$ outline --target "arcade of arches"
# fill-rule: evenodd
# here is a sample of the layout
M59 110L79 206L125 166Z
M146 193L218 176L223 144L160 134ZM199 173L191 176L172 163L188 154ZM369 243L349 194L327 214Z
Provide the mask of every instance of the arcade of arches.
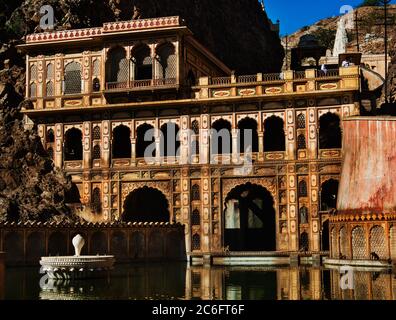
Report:
M74 180L76 186L72 202L77 204L88 205L97 220L121 220L131 222L180 222L186 226L186 237L187 251L192 253L220 251L227 247L233 251L316 251L328 249L330 240L326 235L328 224L322 215L335 208L341 162L339 147L341 129L334 135L334 128L341 125L336 112L317 113L318 135L313 139L308 130L311 117L305 110L293 111L295 135L288 137L289 125L285 113L229 116L203 117L185 116L157 121L147 119L127 121L115 120L94 121L78 126L64 126L64 133L60 135L58 126L49 126L44 131L43 141L57 163L63 165L75 175L81 169L90 174L85 174ZM182 140L186 122L193 135L194 150L212 150L214 154L231 154L249 151L253 152L253 175L237 176L234 164L219 167L205 165L182 168L176 163L186 150ZM151 145L151 156L175 158L175 162L149 165L144 162L145 152ZM205 122L220 134L205 140L201 133ZM135 184L140 187L123 196L124 184ZM152 181L168 184L165 188L152 187ZM88 139L93 143L89 152L83 144ZM175 148L169 148L166 141L175 139ZM58 151L60 136L64 151ZM330 136L321 144L319 137ZM226 187L228 180L232 180L232 187ZM331 154L324 153L332 149Z

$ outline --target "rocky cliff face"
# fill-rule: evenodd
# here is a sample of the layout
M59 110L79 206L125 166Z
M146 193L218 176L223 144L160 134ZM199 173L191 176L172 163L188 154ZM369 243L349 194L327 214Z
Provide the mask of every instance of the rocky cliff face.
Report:
M72 186L71 181L66 178L63 173L53 167L53 163L45 152L38 136L36 130L25 130L20 110L23 104L24 81L25 77L24 70L16 66L0 71L0 221L26 221L73 220L78 219L71 214L65 203L65 198Z
M3 18L7 21L5 30L8 35L19 37L36 29L39 21L38 11L42 5L49 4L53 6L57 23L57 29L68 28L77 28L91 26L101 26L103 22L118 20L130 20L134 15L143 18L178 15L182 17L198 39L230 67L240 74L253 74L259 72L275 72L279 71L283 62L284 53L278 35L272 31L266 14L256 0L115 0L17 0L13 6L8 8L8 17Z

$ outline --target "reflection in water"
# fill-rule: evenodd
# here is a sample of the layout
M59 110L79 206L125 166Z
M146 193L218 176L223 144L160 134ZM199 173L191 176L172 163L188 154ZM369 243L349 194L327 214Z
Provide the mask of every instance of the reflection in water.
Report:
M19 268L7 269L7 275L5 285L5 299L79 300L112 299L158 299L169 300L173 299L236 300L246 299L251 300L396 300L396 276L385 272L374 272L354 271L354 289L341 290L340 285L341 274L336 270L309 267L293 268L237 267L216 267L188 266L181 263L171 264L123 265L119 266L105 278L75 281L44 281L37 268Z

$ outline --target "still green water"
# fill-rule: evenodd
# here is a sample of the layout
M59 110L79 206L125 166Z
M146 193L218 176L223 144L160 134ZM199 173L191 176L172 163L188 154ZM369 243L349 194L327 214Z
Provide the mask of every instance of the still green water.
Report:
M191 266L181 263L175 263L167 264L118 265L106 278L78 281L64 281L56 282L50 281L39 272L39 268L7 268L3 292L4 299L55 300L94 300L99 299L104 300L151 299L170 300L174 299L237 300L245 299L256 300L396 300L396 275L385 272L374 272L354 271L354 288L345 290L340 289L340 281L341 275L337 269L333 270L309 267L291 268L233 267L214 267L208 268Z

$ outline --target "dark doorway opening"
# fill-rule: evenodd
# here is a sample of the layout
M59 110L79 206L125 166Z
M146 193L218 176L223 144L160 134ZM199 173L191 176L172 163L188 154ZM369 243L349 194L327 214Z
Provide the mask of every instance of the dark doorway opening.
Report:
M213 123L212 128L213 129L211 139L211 154L215 155L232 154L232 139L231 130L232 128L231 123L223 119L219 119Z
M323 223L322 232L322 242L321 240L322 246L322 250L325 251L329 251L330 249L330 245L329 228L329 220L327 220Z
M225 246L229 246L230 251L276 251L276 227L274 203L272 195L263 187L249 183L246 184L239 186L232 190L227 196L225 204L225 234L224 236Z
M116 159L130 158L131 156L131 139L130 134L131 136L130 130L127 126L121 125L117 127L116 127L113 132L113 158Z
M73 128L69 130L68 130L65 135L65 161L81 161L83 158L82 134L82 133L79 129Z
M328 211L332 209L336 209L338 192L339 183L337 180L331 179L322 184L321 197L321 210L324 211Z
M156 189L147 187L143 187L134 191L128 195L124 203L124 211L122 215L122 220L128 222L169 222L170 220L169 206L168 202L166 198L162 192Z
M284 121L280 118L276 116L272 116L264 121L264 152L272 152L285 151L285 140Z
M339 116L333 113L327 113L320 118L319 147L321 149L336 149L341 148L342 144L342 136L340 124L340 120Z
M247 117L239 121L238 126L239 132L238 130L239 150L240 153L244 153L248 151L253 152L258 152L258 139L257 124L256 120Z
M154 128L154 127L148 124L141 124L137 129L136 155L137 158L144 158L147 148L155 143ZM151 157L155 157L156 153L154 147L152 153L147 155L147 156ZM147 135L146 139L145 140L146 133Z

